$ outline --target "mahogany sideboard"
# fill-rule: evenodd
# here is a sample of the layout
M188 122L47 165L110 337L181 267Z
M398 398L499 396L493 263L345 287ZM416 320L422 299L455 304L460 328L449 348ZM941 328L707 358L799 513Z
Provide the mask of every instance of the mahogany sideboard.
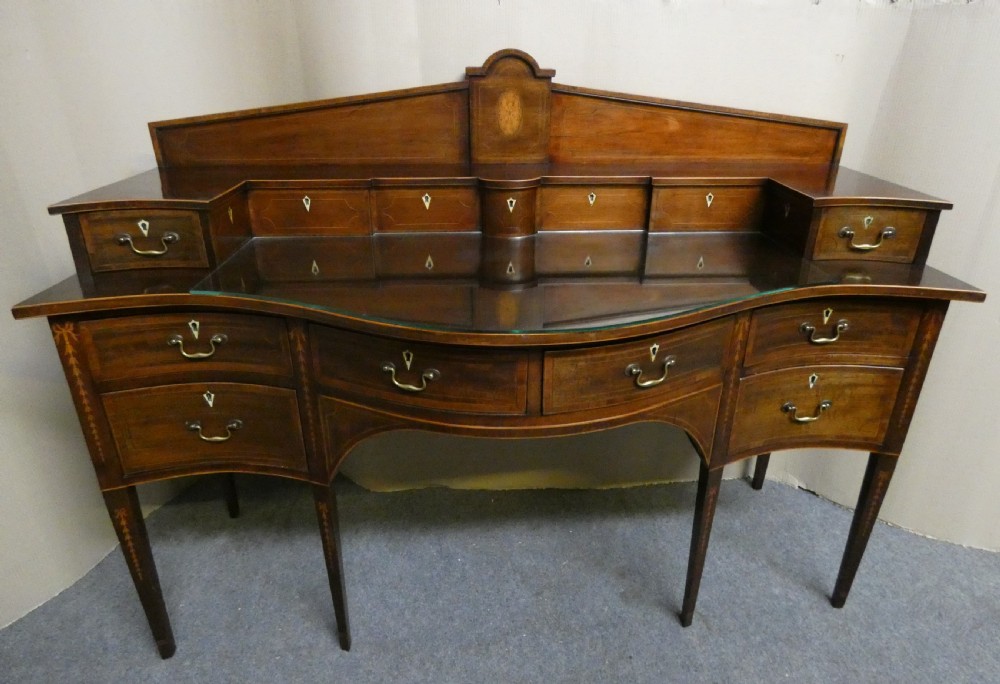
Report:
M162 658L176 648L134 486L141 483L193 474L247 472L297 479L312 486L342 648L351 645L332 478L354 445L376 433L403 428L505 438L582 433L642 421L663 421L685 429L701 461L681 624L691 624L724 465L756 456L754 487L761 487L771 450L797 447L842 447L871 453L831 603L843 606L897 461L950 300L981 301L985 294L925 264L940 212L950 203L838 166L847 125L559 85L523 51L502 50L451 84L149 124L158 168L49 207L64 220L77 274L13 308L15 317L47 316L107 508Z

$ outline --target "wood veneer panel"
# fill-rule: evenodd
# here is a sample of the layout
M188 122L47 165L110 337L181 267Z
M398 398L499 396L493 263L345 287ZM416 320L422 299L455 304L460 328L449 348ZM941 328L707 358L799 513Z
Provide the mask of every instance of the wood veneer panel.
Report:
M207 117L150 123L150 129L160 167L238 164L426 163L461 163L468 159L468 110L466 84L449 85L432 88L249 111Z
M549 140L549 160L553 163L595 163L728 160L779 161L798 163L829 163L838 161L844 128L842 124L772 116L736 110L719 110L683 103L644 101L579 89L554 86L551 98L551 128Z

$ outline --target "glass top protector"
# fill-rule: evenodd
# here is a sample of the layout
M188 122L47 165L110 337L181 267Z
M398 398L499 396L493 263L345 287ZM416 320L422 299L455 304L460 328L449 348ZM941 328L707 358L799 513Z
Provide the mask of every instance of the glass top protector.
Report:
M403 244L403 258L387 258L377 236L347 237L269 237L252 239L191 290L192 294L229 296L288 303L353 317L420 328L477 333L534 333L599 330L664 319L688 312L803 286L835 281L806 260L757 233L715 234L726 249L707 250L704 255L678 241L677 254L655 269L665 275L575 274L554 276L542 274L530 282L513 285L483 282L478 277L478 263L452 269L452 274L434 272L432 255L424 254L415 235L411 250ZM679 233L670 239L684 240Z

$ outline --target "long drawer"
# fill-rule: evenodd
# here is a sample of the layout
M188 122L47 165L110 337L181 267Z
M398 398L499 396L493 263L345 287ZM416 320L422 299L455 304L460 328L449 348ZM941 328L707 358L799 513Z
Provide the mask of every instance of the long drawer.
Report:
M876 449L884 439L903 373L901 368L858 366L800 366L744 377L740 381L730 441L729 453L734 456L768 452L773 448L792 448L798 446L839 446Z
M882 365L902 365L909 354L923 310L919 304L881 300L863 301L833 298L778 305L755 311L752 316L744 366L773 363L784 365L823 362L868 363Z
M209 469L234 465L258 466L305 473L307 469L295 390L248 384L224 383L189 383L109 393L102 396L125 476L132 476L182 469L193 466Z
M470 348L414 343L313 326L312 331L315 367L321 384L340 394L368 397L430 409L469 413L498 414L522 414L526 409L527 383L527 356L519 352L482 351Z
M91 371L98 384L122 381L138 381L184 379L220 373L244 373L280 379L291 379L293 374L286 328L283 319L239 314L196 313L192 314L163 314L82 321L80 327Z
M547 352L544 356L543 411L549 414L603 407L637 401L664 401L691 391L700 376L707 381L721 380L723 368L722 362L733 332L733 320L729 318L639 341L594 348Z

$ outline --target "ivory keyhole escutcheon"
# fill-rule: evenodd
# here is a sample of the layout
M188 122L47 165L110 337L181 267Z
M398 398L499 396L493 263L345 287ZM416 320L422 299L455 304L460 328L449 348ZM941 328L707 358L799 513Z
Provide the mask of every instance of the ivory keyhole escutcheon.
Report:
M506 270L506 274L509 275L513 275L515 274L515 270L512 262L509 262Z
M198 340L200 332L200 322L196 320L192 319L188 324L189 329L190 329L195 340Z
M210 390L206 390L206 391L202 396L207 405L211 408L214 408L214 404L215 396Z
M697 270L703 270L705 266L705 261L703 256L700 256L698 261L696 265Z
M865 229L869 229L872 224L874 220L874 219L871 215L867 216L863 219L863 226Z
M406 370L410 370L413 360L414 356L412 352L408 350L403 350L402 355L403 359Z
M233 208L230 206L228 209L228 216L231 224L235 223L234 222L234 219Z
M591 192L587 197L589 205L589 206L593 206L596 202L597 196L594 192Z
M311 265L311 269L310 269L313 276L318 276L320 273L320 269L316 261L317 260L313 260Z
M815 387L819 380L818 374L814 373L809 376L808 381L808 386L811 390Z
M148 221L144 219L137 221L137 225L144 237L148 237L149 229L150 225Z
M311 211L311 201L310 197L307 195L302 198L302 202L306 211L309 212Z
M822 312L823 320L824 325L828 324L830 319L834 312L832 308L827 308Z
M711 207L714 200L714 194L710 192L706 195L706 199L705 197L707 207L709 208Z
M651 361L655 362L658 352L660 348L658 343L654 343L649 349Z
M428 255L424 265L427 270L429 271L433 270L434 266L434 263L431 255Z
M593 263L591 257L589 255L585 258L584 265L587 268L591 268Z
M511 197L506 200L507 205L510 213L512 213L515 207L517 201L515 198Z
M432 198L428 193L425 193L421 199L424 205L426 210L429 210L431 204Z

